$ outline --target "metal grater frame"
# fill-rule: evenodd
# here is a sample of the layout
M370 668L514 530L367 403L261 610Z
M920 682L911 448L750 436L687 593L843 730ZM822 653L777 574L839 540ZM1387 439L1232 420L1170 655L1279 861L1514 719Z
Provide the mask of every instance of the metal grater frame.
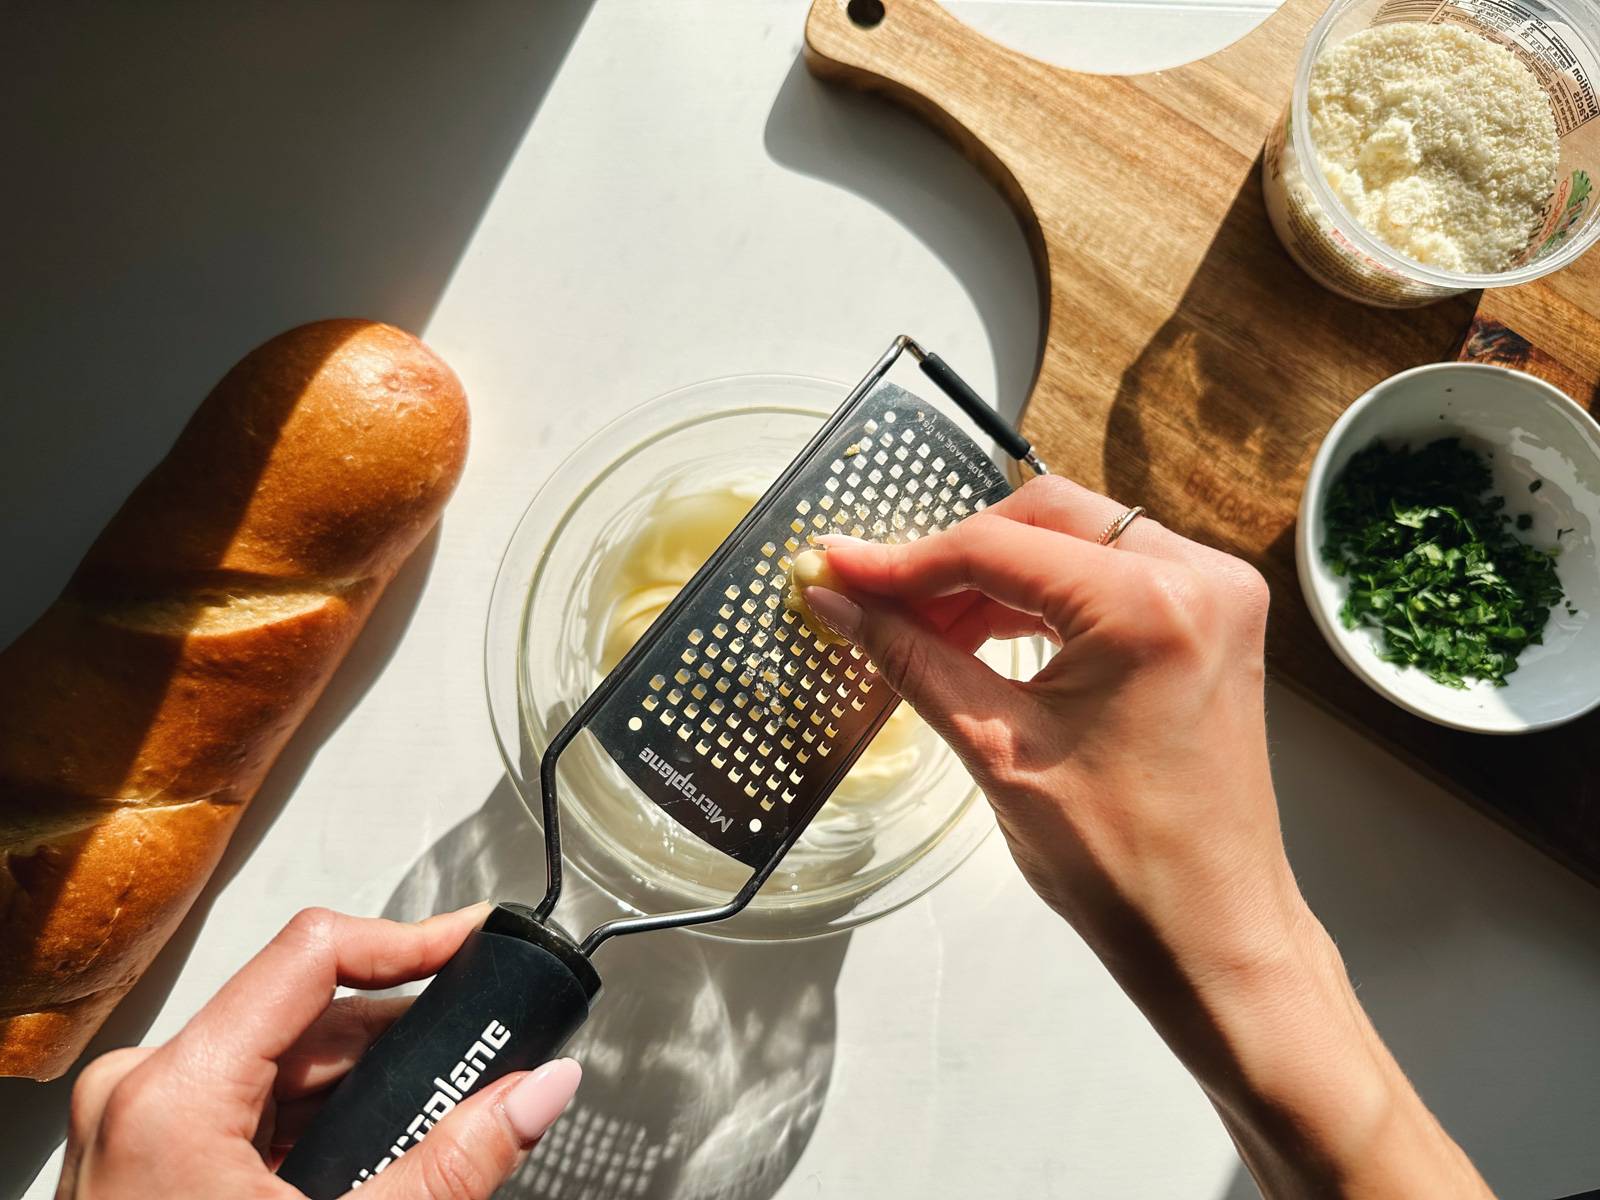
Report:
M839 533L881 541L908 541L950 526L1007 496L1012 488L995 460L934 406L883 378L901 352L909 350L935 382L1038 474L1045 470L1029 446L942 363L903 335L894 343L548 745L540 765L549 887L535 914L546 921L558 900L562 873L555 764L576 735L586 728L644 797L704 843L753 869L750 878L724 905L620 919L598 926L580 946L585 956L612 935L719 920L742 910L798 838L900 701L857 647L825 644L783 603L793 559L818 535Z
M751 868L758 868L783 851L848 770L898 702L864 654L854 646L823 643L783 601L793 560L817 534L840 533L882 541L904 541L943 528L1005 496L1011 489L1000 469L968 437L926 403L893 383L881 382L798 461L799 468L758 500L752 516L684 590L688 600L671 619L658 622L642 640L646 647L587 726L636 787L689 832Z

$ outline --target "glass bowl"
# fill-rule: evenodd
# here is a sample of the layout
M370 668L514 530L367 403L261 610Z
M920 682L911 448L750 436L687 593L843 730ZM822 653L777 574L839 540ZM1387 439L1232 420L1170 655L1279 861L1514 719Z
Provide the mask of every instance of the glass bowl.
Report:
M553 735L602 677L603 651L613 600L606 592L663 496L739 482L757 496L844 398L846 385L797 376L752 374L699 383L659 396L615 420L580 446L538 491L511 538L495 580L485 636L485 673L492 724L511 780L535 823L540 822L539 760ZM919 723L915 764L886 792L865 803L831 799L742 915L699 929L710 936L745 939L800 939L840 931L883 915L922 895L966 859L994 826L990 809L953 753ZM722 902L748 877L748 869L696 839L637 792L592 737L579 736L561 757L558 780L565 861L632 913L655 913ZM1031 676L1045 660L1041 640L990 644L983 655L998 670L1018 679Z

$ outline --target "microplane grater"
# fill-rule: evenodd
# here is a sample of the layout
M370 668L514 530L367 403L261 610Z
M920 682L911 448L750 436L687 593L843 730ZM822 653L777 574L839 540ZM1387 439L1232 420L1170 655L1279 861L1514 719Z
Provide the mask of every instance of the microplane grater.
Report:
M611 935L721 920L745 907L899 702L864 654L855 647L823 644L783 602L794 557L819 535L841 533L884 541L907 541L953 525L1009 494L1007 478L994 459L936 407L884 378L903 351L1009 455L1041 474L1046 470L1027 441L940 359L903 334L888 349L622 659L549 742L540 763L548 887L533 915L543 922L553 910L562 885L556 762L579 732L588 731L645 797L691 834L754 870L746 882L724 905L608 921L589 934L580 947L585 956Z
M587 728L645 796L695 836L750 867L759 867L785 849L830 794L898 702L862 651L851 645L825 644L784 601L792 559L819 535L839 533L878 541L903 542L946 527L1006 496L1011 489L1002 471L965 433L926 402L890 382L880 382L850 410L838 413L823 435L756 504L750 515L680 595L683 602L650 629Z
M784 602L792 560L813 539L829 532L899 543L945 529L995 503L1011 491L1005 475L988 454L931 404L883 378L903 351L1011 457L1046 473L1030 445L936 356L900 336L689 582L549 743L539 763L548 888L537 907L502 901L408 1009L345 1076L278 1170L312 1200L342 1196L388 1167L472 1090L553 1058L586 1018L602 984L589 956L611 936L722 920L744 909L899 702L861 650L820 640ZM749 878L727 902L703 908L619 918L598 926L578 943L550 919L563 887L556 763L574 738L587 730L640 792L690 834L752 869Z

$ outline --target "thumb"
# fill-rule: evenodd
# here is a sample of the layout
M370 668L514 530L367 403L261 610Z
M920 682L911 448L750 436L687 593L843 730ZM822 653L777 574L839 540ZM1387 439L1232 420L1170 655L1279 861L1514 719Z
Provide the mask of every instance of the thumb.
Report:
M518 1164L523 1154L539 1140L570 1103L581 1077L581 1068L573 1059L559 1059L530 1072L516 1075L463 1102L427 1134L424 1140L360 1190L362 1197L380 1200L488 1200Z
M1012 684L964 647L910 616L885 605L861 603L829 588L815 586L804 589L804 601L824 624L865 651L889 686L914 708L919 716L964 756L984 743L984 729L1005 716L1017 703Z

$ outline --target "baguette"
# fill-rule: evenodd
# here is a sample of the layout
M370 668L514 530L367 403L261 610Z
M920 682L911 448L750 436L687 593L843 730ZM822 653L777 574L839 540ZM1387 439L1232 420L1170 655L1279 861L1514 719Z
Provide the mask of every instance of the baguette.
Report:
M387 583L436 520L464 465L468 426L465 396L455 375L417 339L388 325L341 319L305 325L276 337L242 359L212 391L165 458L133 493L90 550L60 597L0 658L0 1074L49 1079L64 1073L175 929L217 863L245 805L347 651Z

